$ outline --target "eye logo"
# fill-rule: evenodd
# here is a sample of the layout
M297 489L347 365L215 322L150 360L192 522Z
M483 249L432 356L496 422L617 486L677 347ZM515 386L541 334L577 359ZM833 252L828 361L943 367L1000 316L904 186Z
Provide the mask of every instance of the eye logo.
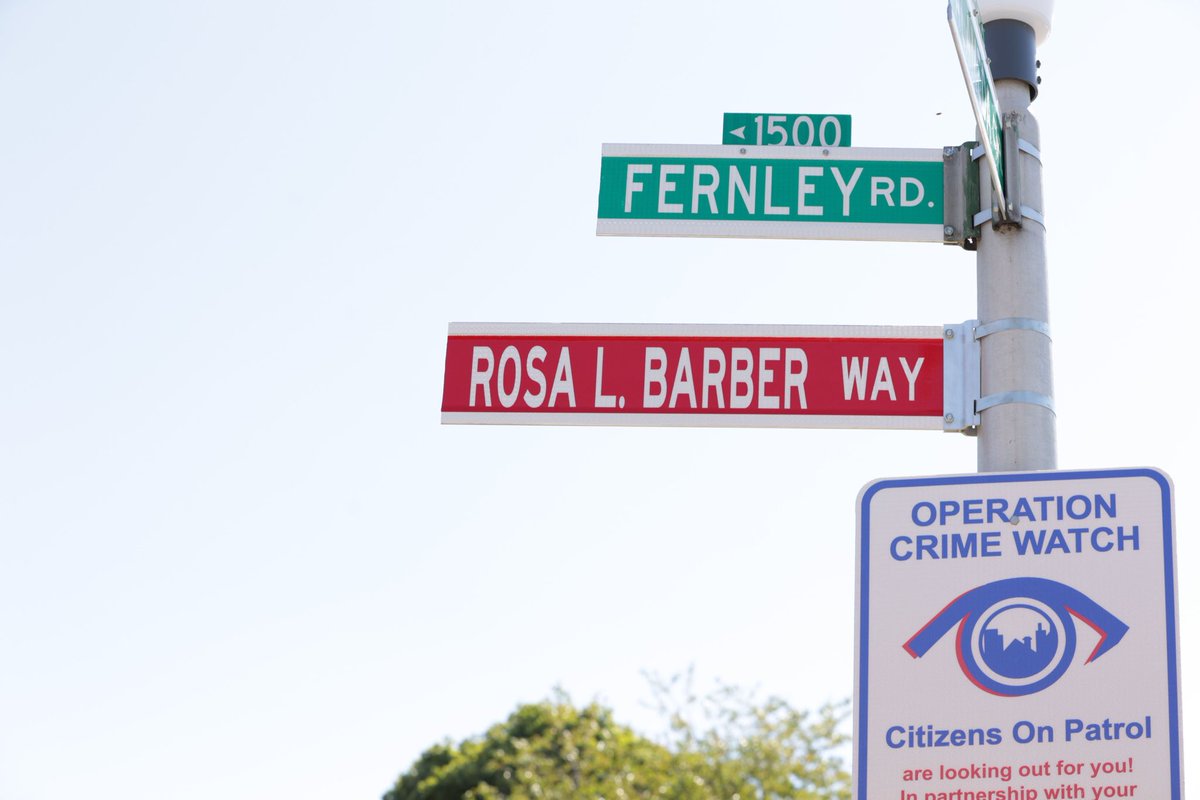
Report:
M914 658L922 657L957 624L956 646L958 661L965 676L980 689L998 696L1013 697L1034 694L1054 684L1069 668L1076 650L1076 631L1073 616L1095 630L1101 638L1085 663L1091 663L1119 643L1129 627L1080 591L1064 584L1041 578L1013 578L982 585L957 597L906 642L903 648Z

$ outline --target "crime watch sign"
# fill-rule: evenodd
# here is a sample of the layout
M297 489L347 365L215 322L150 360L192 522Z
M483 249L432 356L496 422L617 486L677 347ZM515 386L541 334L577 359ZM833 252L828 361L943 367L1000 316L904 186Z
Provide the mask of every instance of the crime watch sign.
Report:
M1174 532L1171 483L1165 474L1149 468L880 480L865 487L859 499L855 747L855 790L858 800L1055 800L1059 798L1177 800L1182 798Z

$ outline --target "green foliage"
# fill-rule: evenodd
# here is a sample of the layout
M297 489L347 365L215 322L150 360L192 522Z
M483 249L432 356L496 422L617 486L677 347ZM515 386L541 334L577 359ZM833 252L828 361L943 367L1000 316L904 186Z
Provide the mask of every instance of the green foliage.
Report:
M595 704L577 710L560 692L551 701L519 707L504 723L492 727L482 738L467 740L457 747L446 744L432 747L399 780L383 800L534 800L538 798L648 798L665 796L659 793L664 767L671 759L666 749L613 722L610 711Z
M692 690L691 675L665 680L650 678L656 706L669 728L659 744L613 722L611 711L594 703L577 709L561 691L543 703L520 706L506 721L456 746L448 743L431 746L396 783L383 800L649 800L846 800L849 796L849 777L837 752L847 741L839 726L846 715L846 704L822 707L816 715L796 710L776 696L759 703L752 694L728 685L700 697Z
M759 702L752 692L724 684L704 695L696 694L690 672L665 681L652 675L650 679L659 712L669 723L668 744L674 756L675 770L694 786L704 787L700 793L683 790L669 797L704 800L849 800L851 779L837 751L849 742L840 726L848 712L848 703L826 704L815 714L795 709L783 699L773 696Z

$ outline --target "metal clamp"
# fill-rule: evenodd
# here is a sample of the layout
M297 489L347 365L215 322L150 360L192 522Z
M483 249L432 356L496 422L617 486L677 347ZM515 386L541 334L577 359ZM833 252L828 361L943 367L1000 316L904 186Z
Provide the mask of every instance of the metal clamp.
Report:
M1038 224L1044 229L1046 228L1044 217L1040 212L1027 206L1023 205L1021 207L1021 213L1022 217L1026 218Z
M1040 150L1031 143L1022 138L1018 138L1018 150L1028 154L1034 158L1041 164L1042 160Z
M1021 216L1039 224L1044 230L1046 227L1044 217L1040 212L1028 206L1021 205ZM975 226L978 227L984 223L993 219L993 212L989 208L976 213L973 220Z
M1029 318L1018 318L1014 317L1000 319L975 327L973 334L976 341L995 333L1012 330L1025 330L1040 333L1048 338L1051 338L1049 326L1047 322Z
M996 393L982 398L977 391L974 398L973 409L977 416L983 411L1001 405L1016 403L1032 404L1046 408L1056 414L1053 397L1039 393L1019 390ZM977 324L973 329L973 337L976 343L988 336L1005 331L1031 331L1051 339L1049 324L1045 321L1021 317L1010 317L995 320L981 325Z
M1044 217L1040 212L1028 206L1022 205L1020 208L1022 218L1026 218L1038 224L1044 229L1046 228ZM993 213L991 209L986 209L975 214L973 221L975 226L978 227L984 223L993 219Z
M1056 414L1055 404L1053 398L1047 395L1026 391L1008 391L982 397L975 402L975 414L997 406L1018 403L1036 405L1047 409Z

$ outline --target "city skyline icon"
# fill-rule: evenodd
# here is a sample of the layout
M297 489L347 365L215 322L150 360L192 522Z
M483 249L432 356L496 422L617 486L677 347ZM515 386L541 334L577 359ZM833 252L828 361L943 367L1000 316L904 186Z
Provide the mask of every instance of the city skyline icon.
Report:
M1045 612L1027 603L1017 602L997 610L985 621L980 634L980 655L987 666L1001 676L1012 679L1027 678L1037 674L1050 665L1058 650L1059 637L1057 628Z

